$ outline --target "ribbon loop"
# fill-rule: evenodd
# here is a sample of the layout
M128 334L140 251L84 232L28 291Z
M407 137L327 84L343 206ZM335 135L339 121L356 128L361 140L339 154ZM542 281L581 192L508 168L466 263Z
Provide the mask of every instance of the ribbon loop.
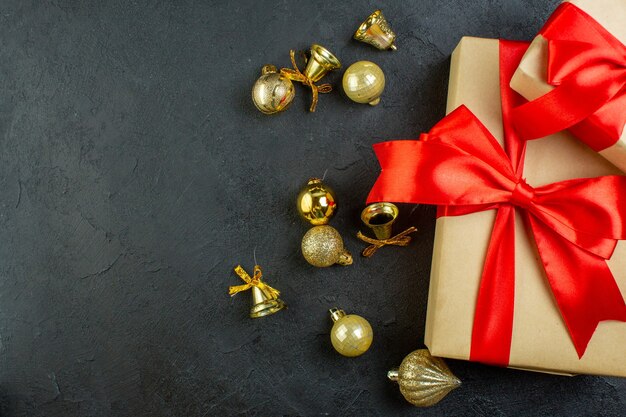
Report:
M260 265L255 265L253 274L253 278L245 271L241 265L238 265L234 270L237 275L245 282L245 284L236 286L229 286L229 295L233 296L240 292L245 291L254 287L259 288L268 299L277 299L280 294L280 292L262 281L262 271Z
M537 139L567 129L597 152L615 144L621 137L626 121L626 112L623 107L626 103L626 46L590 16L573 4L567 2L561 4L552 15L540 33L547 41L548 56L547 71L547 80L554 88L544 95L511 110L512 121L516 130L523 139Z

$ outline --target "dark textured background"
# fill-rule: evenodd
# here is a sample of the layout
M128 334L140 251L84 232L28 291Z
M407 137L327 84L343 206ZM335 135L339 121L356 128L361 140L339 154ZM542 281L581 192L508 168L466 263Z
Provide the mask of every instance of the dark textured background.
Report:
M618 415L626 410L625 380L584 376L568 378L448 361L464 384L435 408L420 411L405 403L396 386L386 381L385 373L411 351L422 346L434 221L433 208L402 206L403 225L416 224L421 231L409 249L384 249L369 261L356 256L354 266L315 269L304 262L298 248L307 227L296 215L294 200L300 186L311 176L323 176L336 190L341 208L333 223L355 256L363 246L354 236L359 227L358 213L379 170L369 145L387 138L414 138L444 115L450 53L462 35L530 39L557 2L540 0L380 2L142 1L117 0L104 2L3 0L0 9L0 404L1 416L431 415ZM339 91L321 97L317 113L308 114L309 91L297 85L297 97L289 111L271 118L255 111L249 91L264 63L288 66L289 48L304 49L317 41L337 54L346 67L360 58L377 62L387 74L387 90L377 108L350 103ZM229 299L226 287L240 283L231 270L238 262L251 272L254 249L270 283L281 290L290 309L260 320L248 319L249 292ZM354 360L338 356L329 344L328 308L336 306L367 317L373 326L376 339L368 354ZM358 23L381 6L398 35L398 52L382 52L350 39ZM338 85L342 73L337 71L325 79Z

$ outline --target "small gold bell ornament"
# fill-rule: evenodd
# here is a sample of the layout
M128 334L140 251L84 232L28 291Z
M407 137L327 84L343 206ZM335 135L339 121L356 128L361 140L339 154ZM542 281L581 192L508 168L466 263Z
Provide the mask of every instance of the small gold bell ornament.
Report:
M273 114L287 109L294 99L295 93L295 89L291 80L284 75L278 72L276 67L272 65L265 65L262 69L262 75L255 83L252 90L252 98L254 103L258 110L265 114Z
M395 33L391 29L388 23L383 15L381 10L376 10L360 25L354 35L354 39L370 44L379 49L383 50L388 49L395 50L397 49L394 44L396 37Z
M461 382L450 370L441 358L431 356L427 349L420 349L413 352L406 356L398 369L390 370L387 375L390 380L398 383L402 394L408 402L418 407L429 407L435 405L440 401L451 391L459 386Z
M335 350L342 355L348 357L355 357L364 354L369 348L373 340L373 331L371 326L367 320L360 316L351 314L347 316L344 311L337 308L333 308L329 310L331 318L334 323L331 332L331 342Z
M327 224L334 215L337 208L336 200L334 190L317 178L312 178L307 183L300 191L297 198L297 208L300 216L314 226Z
M229 287L229 295L233 296L240 292L251 289L252 293L252 306L250 312L250 318L258 318L273 314L283 309L285 305L283 301L279 299L280 292L262 281L262 271L260 265L255 265L254 272L252 277L245 271L241 265L234 268L235 273L246 283L241 285Z
M375 12L368 16L354 34L354 38L355 40L367 43L379 49L390 49L394 51L398 48L393 44L396 40L396 35L391 29L381 10L376 10Z
M360 103L367 103L373 106L377 105L380 101L380 97L383 92L385 85L385 77L381 68L373 62L367 61L359 61L354 63L345 71L342 82L343 89L347 96L353 101Z
M327 225L315 226L308 230L302 239L301 245L302 253L307 262L316 267L328 267L335 264L347 266L352 264L353 260L351 254L344 248L343 241L338 231L332 227Z

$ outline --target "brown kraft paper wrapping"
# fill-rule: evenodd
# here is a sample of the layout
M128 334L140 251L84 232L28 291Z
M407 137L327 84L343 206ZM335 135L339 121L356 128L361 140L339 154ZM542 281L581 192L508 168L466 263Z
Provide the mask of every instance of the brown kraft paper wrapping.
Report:
M528 100L533 100L545 94L554 88L547 83L547 41L539 34L532 42L513 77L510 84L511 88L520 94ZM592 17L623 43L626 44L626 0L572 0L568 2L577 6ZM620 140L610 147L599 152L604 157L626 173L626 128L622 134Z
M510 367L557 373L577 373L626 376L626 322L606 321L600 324L590 342L583 358L579 359L549 288L533 242L526 232L519 213L516 219L516 259L515 308L510 363ZM427 314L425 342L433 355L465 360L469 358L475 304L483 265L496 213L492 210L461 216L441 217L437 218ZM499 85L499 40L464 37L452 55L447 108L448 113L463 103L475 114L501 143L503 135ZM566 132L528 142L524 174L530 185L539 186L562 180L620 173L614 166ZM626 243L620 241L609 265L616 279L622 294L626 294Z

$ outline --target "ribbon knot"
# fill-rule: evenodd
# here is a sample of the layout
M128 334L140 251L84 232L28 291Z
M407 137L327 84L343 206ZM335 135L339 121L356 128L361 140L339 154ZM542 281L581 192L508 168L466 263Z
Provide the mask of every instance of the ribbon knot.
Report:
M411 237L408 235L417 231L417 228L412 226L395 236L391 237L387 239L375 239L367 237L363 233L359 231L357 234L357 238L371 245L369 246L362 251L362 255L365 257L371 257L376 251L384 246L388 245L403 246L408 246L411 241Z
M533 200L535 193L535 189L527 183L524 179L520 178L513 191L511 197L511 203L522 208L528 209L532 206Z
M245 291L254 287L259 288L268 299L277 299L280 294L280 292L262 281L262 271L260 265L255 265L254 270L253 277L250 277L248 273L244 270L242 266L240 265L234 268L235 273L246 283L245 284L236 286L229 286L229 295L233 296L240 292Z
M312 91L312 102L309 111L311 112L315 112L318 101L318 93L328 93L332 91L332 87L329 83L317 85L313 81L300 71L295 60L295 51L290 49L290 57L293 69L285 68L280 69L280 73L291 80L301 83L310 87Z

